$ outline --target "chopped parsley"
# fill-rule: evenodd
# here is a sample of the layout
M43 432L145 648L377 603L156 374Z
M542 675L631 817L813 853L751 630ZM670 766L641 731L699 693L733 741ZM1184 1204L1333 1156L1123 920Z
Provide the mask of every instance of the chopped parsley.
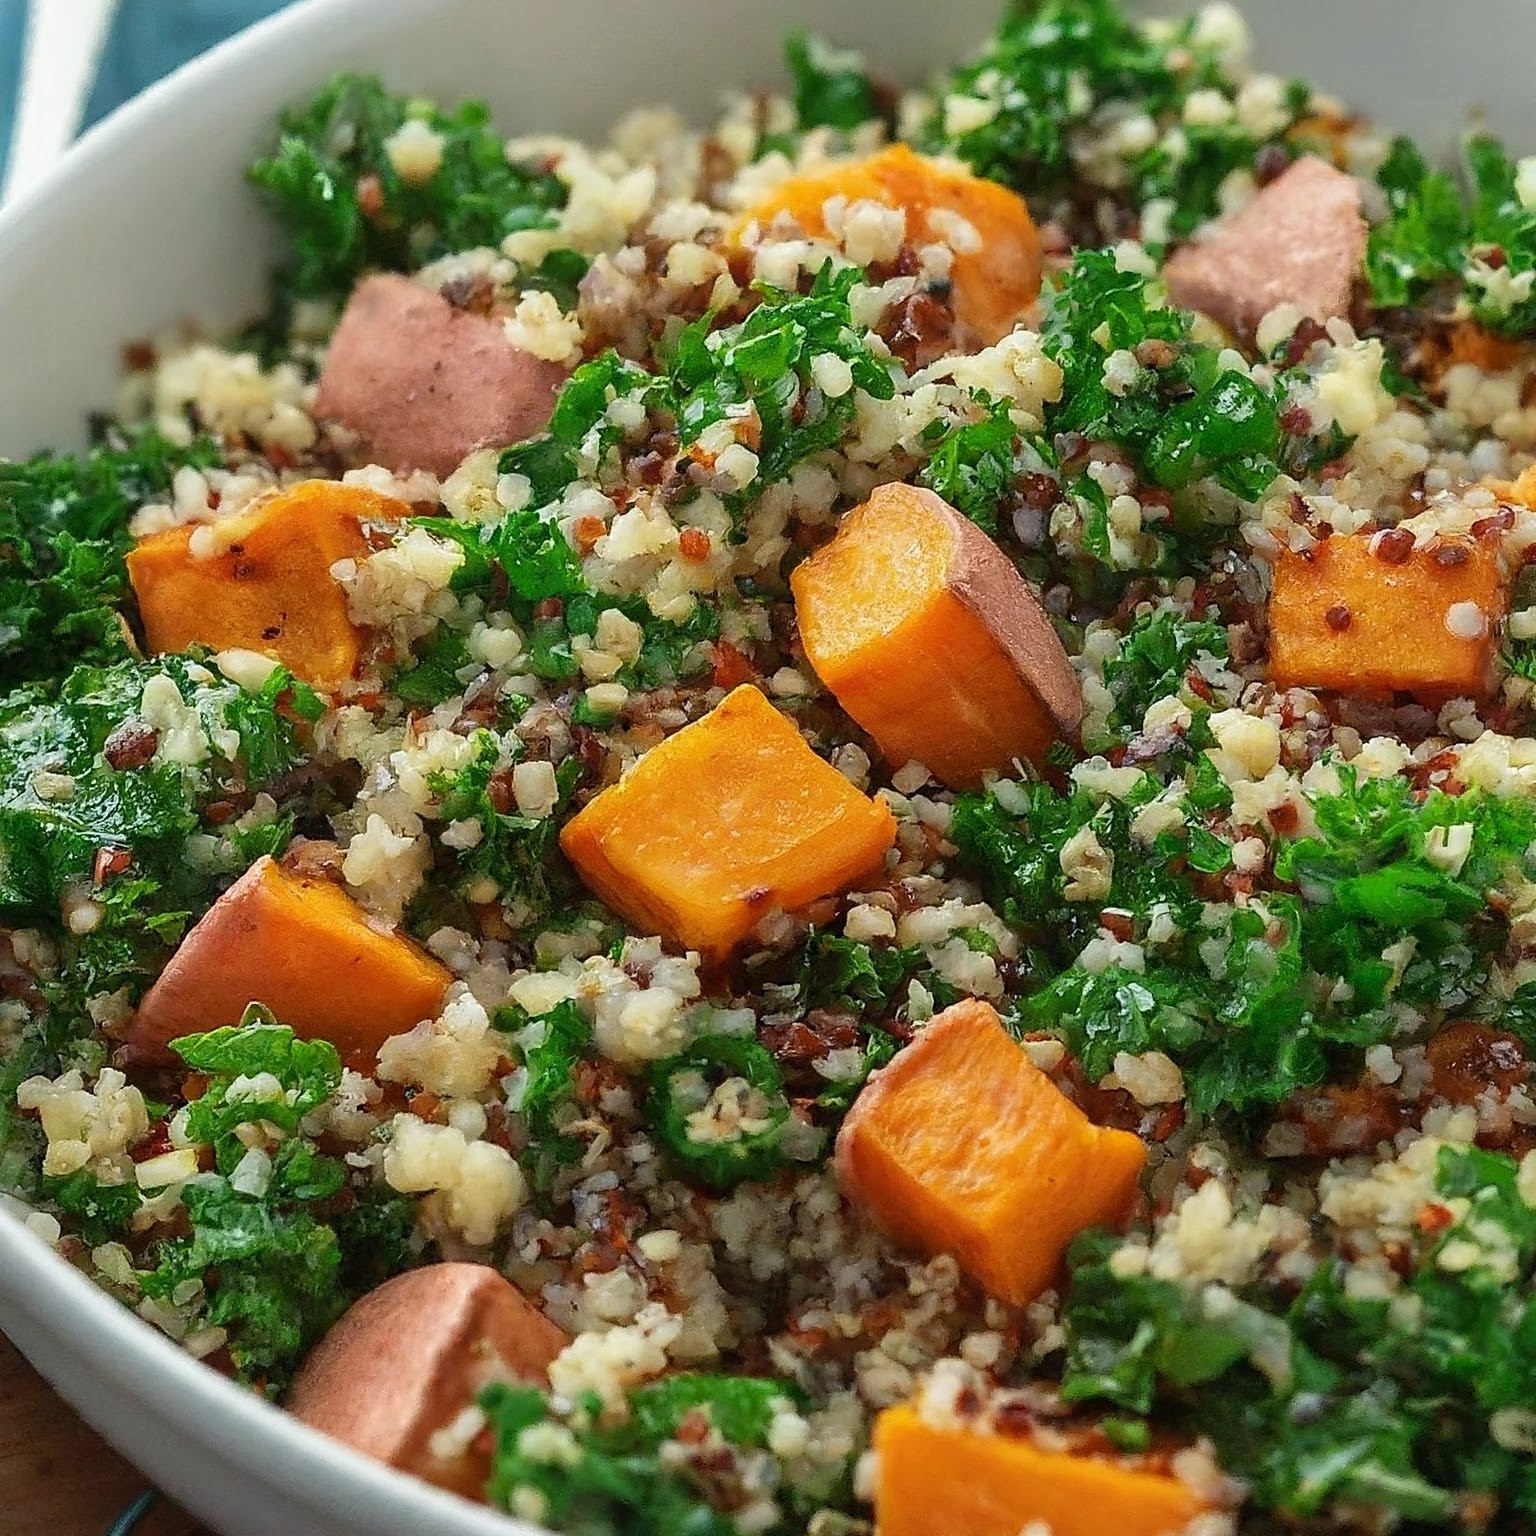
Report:
M1185 618L1170 610L1160 610L1136 619L1116 655L1104 662L1103 681L1115 704L1108 727L1112 741L1125 741L1139 733L1148 708L1157 701L1187 692L1186 678L1202 656L1224 661L1230 653L1226 627L1218 622Z
M920 484L933 491L995 538L999 530L998 510L1012 491L1017 471L1016 454L1021 437L1012 421L1007 402L980 395L976 399L986 413L980 420L956 424L946 431L917 477Z

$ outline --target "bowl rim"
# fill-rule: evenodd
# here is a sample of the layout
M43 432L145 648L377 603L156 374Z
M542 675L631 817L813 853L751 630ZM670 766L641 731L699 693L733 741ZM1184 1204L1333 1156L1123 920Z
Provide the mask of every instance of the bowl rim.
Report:
M391 1532L434 1531L449 1536L548 1536L547 1529L462 1498L366 1456L291 1417L286 1411L198 1360L103 1289L28 1228L14 1210L26 1203L10 1196L0 1199L0 1319L21 1333L60 1338L66 1323L74 1336L71 1351L183 1440L190 1455L211 1444L263 1483L281 1476L313 1512L379 1511L374 1529ZM282 58L302 49L310 37L350 26L368 34L446 9L439 0L297 0L178 68L88 130L39 180L0 209L0 271L18 244L34 237L33 227L69 223L97 184L111 175L123 145L199 98L213 94L231 69L264 68L277 79Z

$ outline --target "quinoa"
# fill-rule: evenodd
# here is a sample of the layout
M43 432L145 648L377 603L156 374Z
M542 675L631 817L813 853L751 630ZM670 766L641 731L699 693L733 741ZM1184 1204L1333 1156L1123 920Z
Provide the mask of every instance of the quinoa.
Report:
M1536 1248L1536 605L1521 573L1536 542L1535 162L1473 148L1499 239L1468 210L1459 243L1421 249L1412 214L1438 174L1305 86L1254 70L1235 10L1133 26L1107 4L1050 0L924 91L894 92L828 43L791 39L795 94L739 96L706 128L658 107L590 145L551 135L500 143L473 106L444 111L347 77L286 119L283 144L253 172L294 242L273 316L240 342L180 337L138 347L101 449L0 468L0 600L9 695L0 702L0 1188L34 1233L196 1356L277 1398L343 1309L398 1272L451 1260L492 1267L565 1335L544 1377L462 1401L431 1436L443 1463L483 1453L493 1503L561 1529L694 1512L711 1533L872 1531L886 1417L1115 1466L1188 1500L1187 1532L1530 1528ZM788 581L878 486L933 490L977 525L1028 584L1082 694L1081 727L956 787L933 755L889 753L819 675ZM951 1006L991 1006L1054 1095L1146 1148L1140 1192L1119 1227L1082 1233L1044 1291L1010 1303L989 1294L961 1253L889 1235L832 1151L868 1080ZM562 829L746 684L891 827L884 859L806 905L764 886L744 937L719 954L604 906L560 850ZM260 860L354 908L359 931L439 976L438 1001L361 1049L264 1011L260 983L204 1032L147 1055L134 1044L145 999ZM366 427L323 409L329 339L358 277L386 269L565 380L548 431L470 445L455 467L373 463ZM315 482L387 500L317 577L358 645L343 680L312 685L273 642L153 641L130 555L176 539L204 567L250 559L248 521ZM1301 153L1360 174L1374 228L1347 315L1276 304L1247 336L1167 308L1163 263L1247 210ZM1045 282L994 335L967 319L967 263L1013 261L980 203L921 214L850 172L897 143L1028 196ZM360 233L316 235L284 162L324 153ZM1284 593L1325 580L1341 550L1363 550L1370 587L1325 601L1293 637ZM1371 629L1393 583L1425 573L1436 591L1384 639ZM788 194L833 168L850 186L803 207ZM630 1502L591 1501L625 1456Z

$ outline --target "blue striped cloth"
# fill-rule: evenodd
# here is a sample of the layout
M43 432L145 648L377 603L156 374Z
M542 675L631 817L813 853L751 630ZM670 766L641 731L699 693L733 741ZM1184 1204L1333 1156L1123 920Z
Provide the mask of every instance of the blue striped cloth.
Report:
M79 127L88 127L162 76L246 26L282 8L289 0L117 0ZM21 89L29 0L0 0L0 182L4 174ZM30 0L30 4L58 3L54 0Z

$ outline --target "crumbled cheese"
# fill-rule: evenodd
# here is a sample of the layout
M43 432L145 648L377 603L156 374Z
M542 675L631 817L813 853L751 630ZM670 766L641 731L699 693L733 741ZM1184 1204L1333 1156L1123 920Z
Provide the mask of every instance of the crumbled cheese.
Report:
M1067 901L1104 901L1109 895L1114 873L1114 855L1100 844L1091 826L1085 825L1076 831L1062 848L1059 857L1060 867L1068 879L1062 894Z
M383 147L394 169L407 184L420 185L431 180L441 168L446 141L443 135L420 118L409 118L384 141Z
M197 710L185 702L175 681L166 673L156 673L146 680L138 711L145 724L158 733L155 757L162 761L190 766L206 761L210 754L209 741Z
M390 1187L401 1193L428 1194L423 1213L428 1220L438 1222L473 1246L488 1246L506 1221L527 1201L528 1187L522 1171L510 1153L492 1142L468 1140L458 1127L428 1123L412 1114L398 1114L391 1124L391 1139L383 1160L384 1176Z
M437 1019L423 1021L410 1031L387 1039L380 1049L377 1072L380 1081L411 1083L445 1098L464 1099L485 1091L505 1050L501 1037L492 1029L487 1011L471 993L463 990L449 1000Z
M41 1076L27 1079L16 1089L17 1108L38 1113L48 1144L42 1169L46 1175L64 1177L91 1165L104 1182L120 1182L127 1171L126 1152L148 1132L149 1121L142 1093L117 1069L103 1068L91 1089L86 1089L81 1072L71 1070L53 1081Z

